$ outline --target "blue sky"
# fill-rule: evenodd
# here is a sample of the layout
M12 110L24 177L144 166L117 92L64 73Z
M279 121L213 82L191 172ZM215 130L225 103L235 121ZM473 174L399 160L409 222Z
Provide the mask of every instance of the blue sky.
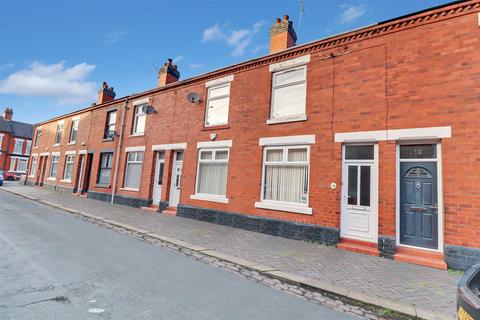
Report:
M340 0L304 0L304 16L299 27L300 0L210 0L200 1L188 0L164 1L84 0L80 1L48 0L41 1L31 0L0 0L0 110L11 106L14 110L14 120L36 122L88 106L96 100L96 92L104 80L115 88L118 97L154 88L158 69L169 57L175 60L184 79L222 67L267 54L269 41L268 29L277 17L288 14L294 25L300 44L444 3L439 0Z

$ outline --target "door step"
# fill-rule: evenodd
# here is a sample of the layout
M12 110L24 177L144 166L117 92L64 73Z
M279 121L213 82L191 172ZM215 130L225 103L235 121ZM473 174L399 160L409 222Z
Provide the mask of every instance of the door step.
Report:
M395 255L394 256L394 260L404 262L425 266L439 269L446 270L447 266L444 255L442 253L413 248L399 247L397 246Z
M177 208L175 207L168 207L165 209L160 213L165 214L172 215L176 215L177 211Z
M148 207L141 207L142 210L153 212L158 212L159 210L159 206L157 205L152 205Z
M365 254L373 256L380 256L380 253L378 249L378 244L370 242L351 239L345 238L341 238L339 243L337 244L337 248L339 249L357 253Z

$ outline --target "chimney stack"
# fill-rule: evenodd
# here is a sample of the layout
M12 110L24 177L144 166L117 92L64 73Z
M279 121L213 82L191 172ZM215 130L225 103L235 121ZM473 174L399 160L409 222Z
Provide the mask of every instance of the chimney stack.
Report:
M104 82L103 81L102 88L98 93L98 99L97 104L101 104L109 101L113 101L114 100L116 95L113 87L109 87L107 83L108 82Z
M177 66L174 64L172 59L168 59L168 60L159 71L158 76L158 87L164 86L171 83L178 81L180 77L180 74L178 70L177 71Z
M11 121L13 117L13 109L7 107L4 112L3 114L3 118L8 121Z
M284 14L283 19L277 18L274 24L269 28L270 34L270 53L274 53L288 48L296 45L297 36L293 28L293 22L289 20L289 16Z

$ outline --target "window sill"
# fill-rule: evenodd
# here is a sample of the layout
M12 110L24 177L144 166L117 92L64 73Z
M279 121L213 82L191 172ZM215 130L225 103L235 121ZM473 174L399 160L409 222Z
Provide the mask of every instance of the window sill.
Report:
M72 142L67 143L67 145L75 145L76 143L76 141Z
M28 175L28 178L35 178L35 175Z
M108 184L96 184L95 187L98 188L110 188L110 185Z
M220 125L206 126L200 130L204 131L217 130L225 129L229 129L230 127L230 125L228 124L223 124L225 125Z
M229 201L228 198L224 197L225 196L220 196L204 194L195 194L190 196L191 199L198 200L208 201L222 203L228 204Z
M114 141L114 138L103 138L102 141L105 142Z
M53 147L57 147L60 146L59 142L58 144L53 144L52 148Z
M258 208L274 210L279 211L291 212L304 214L308 215L312 215L313 209L306 206L296 205L291 205L282 203L266 202L255 202L255 207Z
M300 115L289 117L275 118L269 119L265 122L268 124L277 124L294 122L305 121L307 120L307 116L306 114L304 115Z
M144 133L132 133L134 134L130 134L129 137L138 137L143 136L146 134Z
M56 181L56 177L50 177L46 179L49 181Z
M63 179L59 181L62 183L71 183L72 182L71 179Z
M136 188L132 188L124 187L125 188L120 188L120 190L127 191L135 192L139 192L140 190Z

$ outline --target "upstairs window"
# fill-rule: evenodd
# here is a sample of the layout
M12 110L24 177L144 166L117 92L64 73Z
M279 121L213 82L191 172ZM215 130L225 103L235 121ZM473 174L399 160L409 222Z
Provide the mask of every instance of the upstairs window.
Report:
M228 124L229 105L230 95L230 83L219 85L208 88L208 94L206 106L205 126L210 126L223 125Z
M39 144L41 139L42 134L42 130L40 127L38 130L37 128L36 134L34 147L38 147Z
M134 124L132 134L135 135L140 135L144 133L145 132L146 116L147 114L143 111L145 105L137 105L139 106L135 106L134 120Z
M56 145L60 144L62 136L63 128L63 123L58 123L57 126L55 135L54 144L55 145Z
M70 133L69 142L70 143L72 144L76 142L77 140L79 124L79 120L77 119L73 120L72 120Z
M20 156L23 152L23 148L24 140L22 139L15 139L14 151L12 152L15 154L19 154Z
M306 66L297 67L273 73L272 86L271 120L301 118L305 119L306 111Z
M25 155L30 155L31 150L31 146L32 142L31 140L27 140L26 145L25 151Z
M100 163L98 176L97 181L98 184L103 185L109 185L110 181L112 167L113 157L113 153L101 153L100 158Z
M49 178L56 178L57 174L58 164L59 160L59 156L55 155L51 157L51 162L49 174Z
M104 139L113 139L115 135L116 124L117 112L116 110L112 111L107 112L106 121L105 126Z
M0 153L3 149L2 150L3 137L5 135L2 134L0 134Z

